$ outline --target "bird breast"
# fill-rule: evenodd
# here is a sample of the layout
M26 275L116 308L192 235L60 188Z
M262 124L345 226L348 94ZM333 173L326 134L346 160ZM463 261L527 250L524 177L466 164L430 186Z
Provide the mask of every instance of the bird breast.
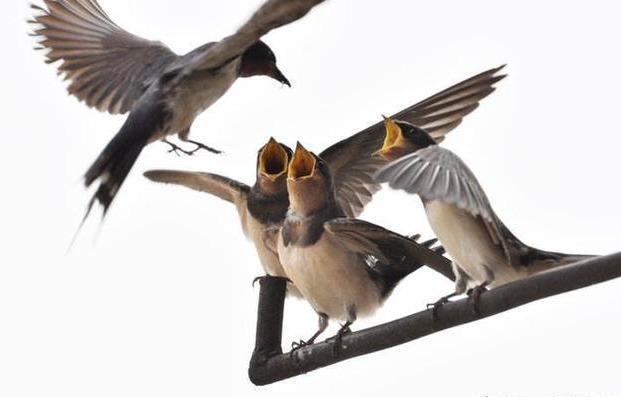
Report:
M343 321L354 320L352 314L359 317L372 314L379 306L381 302L381 298L379 290L369 276L365 269L360 256L346 249L328 233L323 233L320 239L312 245L302 247L291 244L285 247L281 237L278 242L278 251L281 262L289 278L318 313L323 313L334 319L338 319Z
M267 234L266 230L270 227L280 226L275 224L268 225L264 224L257 219L248 211L247 207L240 208L240 219L245 236L254 243L258 255L264 271L269 275L281 277L286 277L286 275L276 253L265 244L276 247L277 233ZM267 241L271 239L274 241Z
M169 104L173 115L170 126L168 130L169 134L179 133L191 127L195 118L213 104L228 91L237 78L240 65L240 58L215 71L205 70L196 72L182 80L173 92L171 100Z
M501 247L494 244L481 219L473 216L469 213L453 205L436 200L425 204L426 213L431 227L443 246L454 261L477 285L490 280L490 275L495 279L509 267Z

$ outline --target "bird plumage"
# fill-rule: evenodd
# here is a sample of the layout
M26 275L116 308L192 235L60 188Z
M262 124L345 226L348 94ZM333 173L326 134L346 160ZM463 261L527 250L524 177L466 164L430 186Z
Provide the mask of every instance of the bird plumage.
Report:
M463 292L467 285L474 286L484 284L492 288L544 271L585 259L591 256L563 254L543 251L526 245L513 235L497 216L474 174L456 154L444 148L432 144L392 162L377 173L376 177L378 181L387 181L391 187L419 195L423 202L431 226L449 255L453 258L461 273L455 275L468 280L458 280L458 292Z
M402 279L425 263L445 263L445 259L431 250L411 240L366 222L347 218L337 199L329 165L299 144L290 163L287 182L290 206L279 235L277 249L280 260L288 276L320 316L345 321L347 325L353 323L358 317L370 315L381 306L392 290Z
M144 176L155 182L166 183L184 186L191 189L211 194L235 205L244 234L254 245L261 264L266 274L281 277L287 277L277 256L267 245L275 246L275 235L269 236L267 231L273 228L279 228L283 221L289 204L285 183L286 174L282 175L288 164L291 149L270 138L270 142L259 150L256 167L256 180L253 187L223 176L209 173L171 170L153 170L145 172ZM300 296L294 286L288 285L288 292L295 296Z
M259 28L265 33L291 17L285 14L271 15L257 15L248 23L253 25L254 39L241 27L239 37L229 36L228 46L221 43L207 43L185 55L178 56L162 43L143 39L126 31L113 22L95 0L44 0L47 9L33 5L37 13L32 21L36 26L34 36L41 38L40 44L45 50L48 63L58 62L58 71L71 81L68 92L91 107L111 113L130 113L125 123L85 174L86 188L98 180L99 184L87 210L86 219L96 201L103 206L105 215L142 149L146 144L175 135L186 142L195 118L225 94L238 77L265 75L290 86L289 82L276 65L276 57L269 47L260 40ZM210 62L210 51L217 47L218 54L231 53L230 57L211 67L205 67L205 62ZM275 1L273 12L296 7ZM199 147L215 151L207 146L191 141ZM260 24L271 23L267 27Z
M385 160L378 156L372 156L382 144L385 138L384 123L378 122L353 135L342 140L321 152L319 156L329 165L336 189L335 194L340 206L347 216L356 218L370 201L375 193L380 190L381 185L374 180L373 175L382 166L386 164ZM447 134L461 124L463 118L478 108L480 101L495 91L494 85L506 76L498 73L505 67L501 66L478 74L441 91L396 113L392 118L406 121L421 128L432 129L432 136L436 142L442 142Z

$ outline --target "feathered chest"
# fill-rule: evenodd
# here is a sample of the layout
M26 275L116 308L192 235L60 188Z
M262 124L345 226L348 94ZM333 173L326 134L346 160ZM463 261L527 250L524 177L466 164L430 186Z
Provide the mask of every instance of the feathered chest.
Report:
M288 197L286 194L279 196L268 196L251 190L247 203L248 212L256 219L263 224L267 225L280 224L284 221L289 205Z
M293 246L304 247L312 245L319 241L324 233L324 219L317 217L301 217L291 213L288 213L281 230L282 238L282 242L285 247Z
M215 71L209 70L196 72L183 79L170 91L168 105L173 114L172 122L170 126L171 132L179 132L190 127L196 117L212 105L225 94L237 79L241 60L238 59Z

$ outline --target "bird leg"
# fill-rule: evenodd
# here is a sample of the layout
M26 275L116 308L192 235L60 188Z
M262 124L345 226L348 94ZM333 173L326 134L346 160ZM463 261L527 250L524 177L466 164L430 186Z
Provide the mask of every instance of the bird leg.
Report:
M196 146L193 150L188 150L184 149L177 145L165 139L162 141L170 146L169 153L176 153L179 157L179 153L182 153L186 155L190 156L194 155L197 151L202 150L206 150L212 153L221 154L222 152L216 149L210 147L199 142L190 140L183 140Z
M450 299L461 294L458 292L454 292L450 294L442 297L437 301L434 303L427 304L427 309L432 309L432 317L435 322L438 318L438 310L447 303L450 302Z
M348 321L344 324L343 324L337 333L334 338L334 342L332 348L332 352L334 356L338 356L342 348L342 340L343 336L348 334L352 332L350 328L350 327L353 323L352 321Z
M216 154L220 154L223 152L199 142L191 140L187 140L185 141L193 144L197 147L191 151L190 154L191 155L200 150L205 150L212 153Z
M487 291L487 286L490 284L487 281L467 291L468 299L472 301L472 309L475 315L480 316L479 303L482 292Z
M306 346L314 344L315 340L324 332L328 325L328 315L321 313L319 313L319 326L318 330L314 333L312 337L305 341L301 340L298 342L292 342L291 347L290 356L292 356L294 352Z
M189 151L185 150L179 146L165 139L162 141L170 146L170 148L167 153L174 153L178 156L180 156L179 152L185 154L189 156L193 155L195 151Z

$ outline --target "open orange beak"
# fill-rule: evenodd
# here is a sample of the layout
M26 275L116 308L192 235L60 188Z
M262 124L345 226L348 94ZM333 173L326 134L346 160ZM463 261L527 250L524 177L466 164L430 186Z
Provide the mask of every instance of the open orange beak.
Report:
M287 173L288 165L288 153L274 138L270 138L269 142L263 147L260 153L258 168L259 174L268 178L272 181L274 181L282 175Z
M390 150L394 147L398 147L403 140L403 132L400 126L392 119L383 115L384 121L385 133L385 137L384 142L382 148L372 154L375 156L386 156Z
M289 179L295 180L312 177L315 174L316 160L313 154L305 149L298 141L295 152L291 161L289 165L288 174Z

